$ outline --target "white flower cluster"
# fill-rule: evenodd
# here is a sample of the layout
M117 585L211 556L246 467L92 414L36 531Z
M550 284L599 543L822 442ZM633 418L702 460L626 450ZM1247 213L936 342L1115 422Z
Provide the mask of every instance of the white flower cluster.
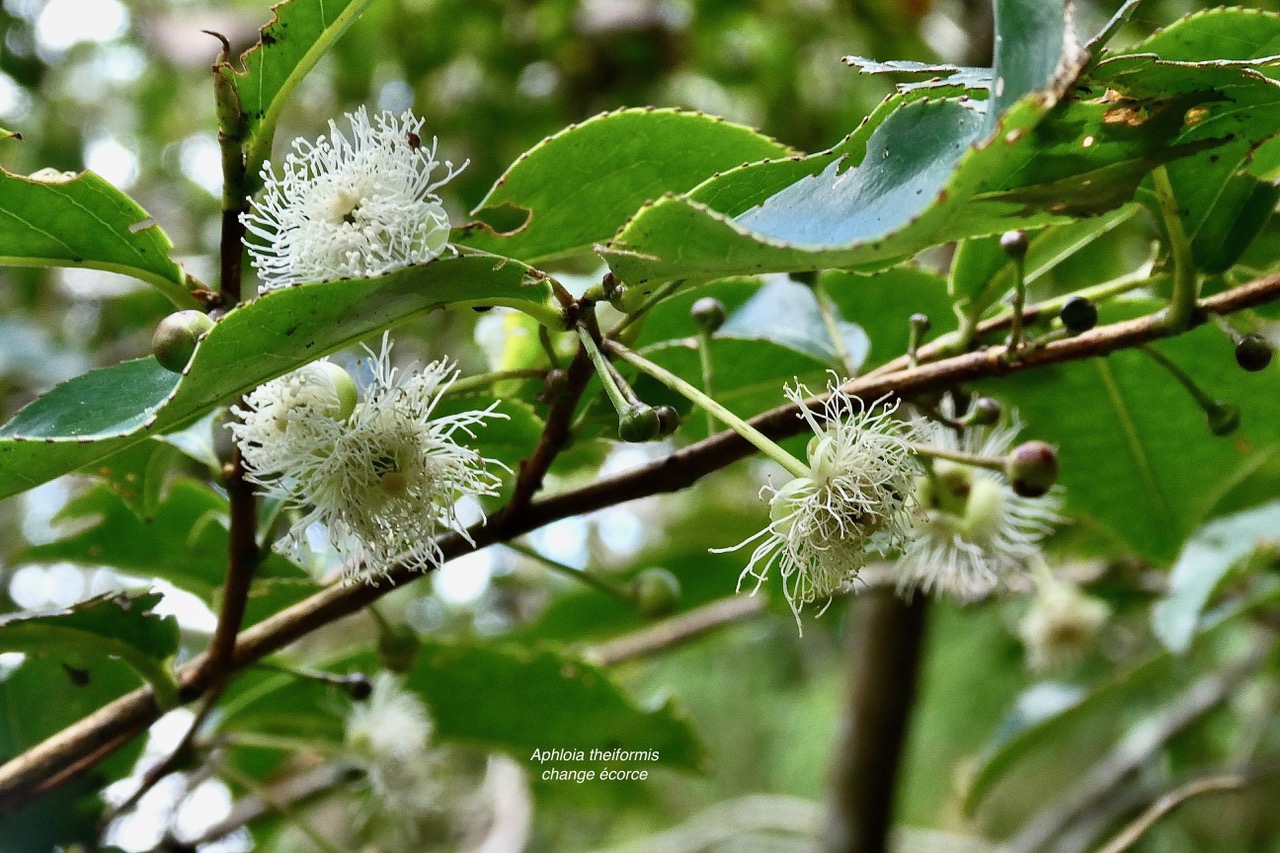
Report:
M305 282L378 275L411 264L424 263L441 255L447 248L451 225L436 190L461 171L445 160L443 177L432 180L439 163L435 158L436 140L426 146L419 135L424 122L406 111L398 118L386 111L370 120L363 106L349 115L350 138L331 120L329 138L293 141L294 151L286 156L282 176L276 177L269 162L263 165L264 194L242 218L248 233L261 241L245 241L265 291Z
M489 419L507 417L489 409L433 417L438 401L459 374L449 362L437 361L419 371L403 374L390 365L391 342L384 336L381 352L373 357L372 377L359 404L350 375L330 362L316 362L261 386L245 398L243 407L232 407L240 422L229 425L239 445L249 479L268 495L309 511L294 524L281 544L296 553L306 552L306 529L316 522L326 525L332 545L346 560L346 577L376 581L398 563L421 572L440 566L443 558L435 537L449 529L468 536L456 513L460 499L495 494L500 482L489 466L505 467L457 441L459 431L473 438L472 428Z
M820 420L802 403L811 393L802 383L786 390L788 398L800 406L800 412L814 433L807 450L809 475L792 479L777 490L765 485L761 494L770 496L770 525L731 550L759 540L738 583L753 575L758 590L776 564L781 575L784 593L798 621L802 606L815 600L826 600L851 586L871 554L885 552L901 545L910 528L916 468L908 442L913 434L911 426L893 418L896 407L877 403L866 409L859 399L847 395L832 381Z
M1040 553L1039 543L1060 521L1061 490L1056 487L1040 498L1028 498L1016 493L1003 473L942 459L933 459L929 474L918 481L917 498L921 512L917 527L899 561L899 588L905 592L918 588L966 602L988 594L1013 575L1027 571L1028 563ZM932 447L990 458L1003 458L1010 450L1021 425L1014 420L1009 426L969 427L959 434L950 427L930 420L921 426L921 435ZM954 406L949 396L945 398L940 409L945 417L954 417Z
M765 486L760 494L770 500L770 524L735 547L712 550L724 553L757 542L738 585L751 575L759 588L776 566L786 598L798 622L802 606L850 589L871 556L899 553L895 566L902 593L918 588L966 600L988 592L1039 557L1039 542L1058 520L1059 490L1034 499L1017 495L1003 474L984 467L928 456L926 442L946 454L999 458L1007 454L1019 427L967 427L959 434L950 426L922 420L907 423L895 417L897 406L878 401L868 407L832 381L817 413L803 403L810 393L801 383L785 391L813 432L808 446L807 475L793 478L780 488ZM950 401L945 401L942 414L953 421Z
M395 676L383 671L374 678L372 692L367 700L353 705L346 721L345 743L348 751L365 772L369 787L381 811L403 825L412 826L416 820L439 806L441 787L436 778L430 746L434 728L424 705L416 695L404 689Z

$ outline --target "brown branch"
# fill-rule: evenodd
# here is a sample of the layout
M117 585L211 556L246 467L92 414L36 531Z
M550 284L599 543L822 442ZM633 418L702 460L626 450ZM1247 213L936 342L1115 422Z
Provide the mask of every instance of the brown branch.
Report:
M1244 787L1246 780L1240 775L1219 775L1192 780L1164 794L1136 819L1115 836L1104 847L1099 849L1096 853L1122 853L1138 841L1153 825L1188 799L1205 793L1234 790Z
M751 445L730 431L698 442L638 468L529 504L521 512L499 512L488 525L470 529L478 549L519 536L554 521L646 496L685 488L704 476L752 453ZM915 394L1040 366L1099 356L1168 336L1157 314L1095 329L1072 338L1047 344L1016 363L1005 362L1003 346L961 355L889 375L867 376L848 383L847 391L870 401L887 394ZM146 685L110 703L0 767L0 814L14 810L31 798L33 787L83 760L105 742L142 732L161 713ZM242 632L231 665L238 670L338 619L351 614L420 575L401 567L379 586L335 586L323 590ZM1273 274L1201 301L1203 310L1223 315L1280 299L1280 274ZM773 438L799 433L804 427L795 405L776 408L751 420L752 425ZM183 701L196 699L210 687L202 656L181 667L178 674ZM473 550L462 537L452 533L440 541L445 561ZM1203 311L1193 321L1203 322Z
M766 611L763 597L749 596L736 596L717 600L633 632L582 650L583 658L604 667L665 650L689 641L717 628L754 617Z

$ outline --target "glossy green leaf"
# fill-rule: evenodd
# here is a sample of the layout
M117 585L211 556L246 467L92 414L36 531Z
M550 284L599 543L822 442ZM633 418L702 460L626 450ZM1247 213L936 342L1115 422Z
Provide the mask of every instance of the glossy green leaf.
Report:
M839 307L843 316L860 327L869 339L868 366L876 366L904 354L908 345L909 319L913 314L922 313L931 320L931 328L925 339L930 340L955 329L957 322L948 297L946 281L939 274L908 264L902 264L885 271L868 275L835 271L824 272L818 280Z
M273 7L274 19L261 30L260 41L240 57L240 69L226 62L217 66L218 72L231 83L238 95L243 116L246 162L251 175L269 157L276 123L290 93L320 58L370 4L373 0L286 0Z
M71 500L58 516L58 521L94 521L68 537L30 547L14 556L17 560L27 562L68 561L88 566L109 565L129 574L164 579L209 601L215 589L223 583L228 563L227 500L194 480L182 479L173 483L167 496L155 506L153 515L138 515L133 505L107 484L100 485ZM255 572L258 577L305 578L304 572L282 556L270 552Z
M169 257L173 246L169 238L136 202L93 172L86 171L73 175L45 170L29 178L0 170L0 265L88 267L132 276L157 287L176 305L185 308L196 307L185 271Z
M137 686L137 675L124 663L100 655L89 661L77 655L67 659L52 649L47 656L29 656L15 669L0 679L0 763L6 762L98 709ZM0 846L8 853L42 853L80 842L92 849L99 840L101 801L97 794L107 783L128 773L142 748L142 739L135 739L80 779L70 781L16 811L0 816Z
M779 277L764 283L748 301L730 314L715 336L724 338L767 341L808 356L842 373L846 370L822 316L812 289L785 277ZM845 350L855 370L865 362L869 346L868 338L860 327L839 317L837 308L836 320Z
M150 357L96 370L61 385L28 406L0 429L0 498L99 460L151 435L182 425L270 379L396 323L439 307L501 305L519 308L547 323L559 325L562 316L549 284L520 263L487 255L469 255L400 270L372 279L315 283L271 292L225 315L200 343L184 375L171 374Z
M1169 166L1169 176L1199 266L1211 274L1224 270L1236 260L1264 223L1267 205L1274 205L1273 189L1237 172L1245 166L1256 148L1280 131L1280 91L1274 57L1280 49L1280 15L1253 9L1212 9L1185 17L1155 35L1100 63L1093 75L1098 82L1135 98L1154 99L1199 91L1213 96L1188 115L1187 125L1174 140L1182 145L1210 138L1226 139L1222 146ZM1138 120L1142 108L1127 107L1116 119Z
M521 156L495 184L473 214L506 209L522 212L527 221L509 233L496 233L480 224L455 236L460 242L531 263L590 249L593 244L609 239L642 205L669 192L683 192L721 171L747 163L792 156L793 150L751 129L711 116L676 109L625 109L599 115L548 138Z
M995 26L992 91L983 131L984 137L997 128L1000 117L1021 98L1032 93L1042 93L1049 103L1056 103L1073 84L1087 57L1078 40L1067 13L1070 3L1053 0L993 0Z
M504 750L518 760L543 770L547 768L532 759L533 751L554 748L581 750L601 749L656 750L657 760L628 766L641 768L659 766L689 770L701 768L704 748L690 724L670 701L652 710L640 707L603 669L549 649L536 650L474 642L449 643L425 639L417 665L407 674L407 686L422 696L434 718L439 736ZM574 766L599 769L599 761Z
M170 664L178 648L178 624L174 616L160 617L151 612L162 597L159 593L147 592L138 594L120 593L99 596L61 611L31 616L14 616L0 620L0 651L42 655L72 655L91 660L104 656L118 657L137 671L154 689L158 703L163 707L173 707L177 701L177 684Z
M1188 650L1199 626L1201 617L1214 591L1230 569L1264 543L1273 542L1280 527L1280 502L1269 504L1213 521L1205 525L1186 543L1170 571L1169 590L1152 608L1151 621L1153 632L1170 651L1181 654Z
M1024 434L1058 445L1068 510L1089 516L1136 553L1163 565L1173 561L1186 539L1226 491L1280 445L1280 373L1275 366L1259 373L1244 373L1234 362L1231 343L1214 328L1203 328L1154 345L1216 397L1241 408L1241 428L1231 436L1217 438L1208 432L1204 413L1176 380L1139 351L1120 351L1102 359L1055 365L1011 375L987 388L1017 408L1027 425ZM1108 320L1158 309L1158 303L1142 301L1117 305Z
M1108 212L1130 200L1140 181L1156 164L1221 144L1218 139L1200 139L1181 147L1168 145L1187 111L1204 97L1193 93L1152 107L1141 122L1129 124L1107 120L1112 108L1106 100L1075 101L1050 112L1034 97L1020 102L1002 117L1001 133L979 145L982 115L971 101L905 101L897 95L860 130L832 151L802 161L746 167L705 183L686 196L667 197L638 214L601 252L637 300L663 280L812 269L881 267L940 242L1020 228L1027 229ZM768 198L749 190L756 178L759 186L790 177L792 184Z

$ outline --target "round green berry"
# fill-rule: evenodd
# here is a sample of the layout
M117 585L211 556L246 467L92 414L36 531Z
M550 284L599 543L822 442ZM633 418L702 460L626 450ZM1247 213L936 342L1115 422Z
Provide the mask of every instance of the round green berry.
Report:
M169 315L159 323L153 336L152 347L157 361L166 369L176 373L181 373L189 362L199 341L214 325L214 321L201 311L195 310L182 310Z
M647 618L659 618L671 614L678 608L682 592L679 580L668 570L661 568L650 568L642 571L632 579L628 588L628 593L640 613Z
M1219 403L1206 410L1207 423L1211 433L1216 436L1226 436L1236 432L1241 422L1241 412L1237 406L1227 403Z
M1024 258L1028 250L1028 240L1025 231L1020 230L1008 231L1000 237L1000 245L1003 251L1012 258L1019 259Z
M671 435L679 428L681 421L678 411L673 407L669 405L662 405L654 407L659 419L659 435L664 436Z
M659 435L661 428L661 422L659 414L653 407L642 404L633 406L620 416L619 423L619 436L623 441L635 443L651 441Z

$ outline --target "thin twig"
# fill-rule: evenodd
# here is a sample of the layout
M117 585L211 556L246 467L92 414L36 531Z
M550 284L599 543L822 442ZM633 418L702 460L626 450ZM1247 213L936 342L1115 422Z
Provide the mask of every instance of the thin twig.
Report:
M715 601L633 632L582 650L582 655L587 660L605 666L660 652L689 641L717 628L752 618L765 612L765 599L754 596L734 596Z
M1097 851L1097 853L1122 853L1133 845L1159 820L1191 797L1210 792L1241 789L1247 780L1235 774L1212 776L1193 780L1182 785L1163 795L1137 818Z
M523 497L523 508L497 513L487 526L477 525L468 531L475 543L474 547L458 534L446 535L439 542L444 560L528 533L554 521L649 495L683 489L710 473L751 454L752 446L732 432L723 432L641 466L535 502ZM0 766L0 814L11 812L52 786L49 780L74 778L95 765L85 757L105 758L116 747L145 730L161 713L149 686L143 686L108 704ZM960 355L890 374L861 377L847 385L847 392L869 401L890 393L909 395L947 388L961 382L1019 372L1040 366L1100 356L1169 335L1158 314L1096 328L1066 340L1053 342L1011 365L1002 358L1003 346ZM239 670L328 624L353 613L399 587L421 577L421 573L398 566L381 585L331 586L243 631L235 648L232 667ZM1280 299L1280 272L1200 301L1203 310L1228 314ZM751 424L775 439L796 434L806 428L795 405L786 405L753 418ZM182 701L191 701L207 691L211 683L201 671L205 658L199 657L178 669ZM557 444L544 437L529 469L544 472ZM582 352L574 363L583 387L590 374L589 361ZM542 478L524 474L524 493ZM567 430L572 407L563 406L563 429ZM1193 323L1202 322L1203 312L1195 312ZM816 408L824 397L807 402Z

